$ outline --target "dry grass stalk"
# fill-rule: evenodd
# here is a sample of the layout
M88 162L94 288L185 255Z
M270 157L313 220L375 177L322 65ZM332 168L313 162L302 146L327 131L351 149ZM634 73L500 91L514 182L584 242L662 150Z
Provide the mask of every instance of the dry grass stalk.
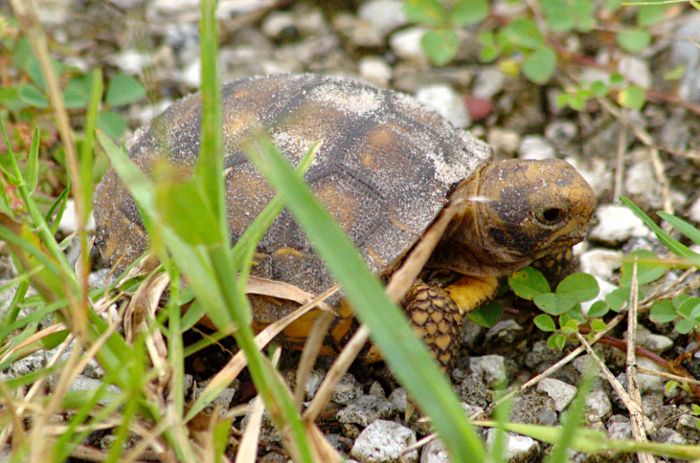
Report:
M632 272L629 304L628 305L628 316L627 349L626 370L629 399L635 403L635 408L629 408L632 431L633 436L636 441L642 442L647 441L645 421L641 405L641 395L639 387L636 366L636 339L638 320L637 316L639 303L638 296L638 273L637 258L635 257ZM639 452L637 455L639 463L652 463L656 460L650 453Z
M305 385L315 363L321 349L323 341L334 318L333 314L324 311L315 321L311 331L305 343L297 370L296 377L296 387L294 399L297 409L301 410L305 393Z

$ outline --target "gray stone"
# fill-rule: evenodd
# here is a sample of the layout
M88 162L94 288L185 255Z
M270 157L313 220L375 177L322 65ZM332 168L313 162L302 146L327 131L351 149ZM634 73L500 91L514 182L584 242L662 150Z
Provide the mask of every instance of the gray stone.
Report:
M420 459L420 463L450 463L449 458L446 447L444 445L439 439L435 439L423 447Z
M537 390L546 394L553 399L556 410L560 412L564 410L573 399L575 397L577 389L573 386L557 379L551 378L545 378L539 382L537 386Z
M674 430L670 428L666 427L661 427L654 436L654 440L663 443L671 444L676 445L687 445L688 443L686 439L681 434Z
M416 99L429 108L431 108L451 122L456 128L465 128L471 123L470 118L463 100L462 96L455 91L451 86L444 84L436 84L419 88L415 95Z
M400 387L393 390L389 396L389 402L390 400L401 414L405 413L408 405L408 400L407 393L405 389Z
M613 415L608 419L607 426L607 431L608 435L611 439L626 440L632 438L632 430L631 423L629 418L622 415Z
M638 373L637 378L639 387L642 392L663 392L665 380L660 376ZM653 361L645 357L637 357L637 365L640 367L655 371L666 371L660 367Z
M698 197L693 203L687 211L688 217L691 221L698 223L700 223L700 197Z
M392 78L392 70L385 60L378 56L365 56L358 62L358 68L360 76L371 83L380 87L386 87Z
M529 437L513 433L506 433L506 438L505 447L503 455L506 461L512 463L533 461L540 454L540 446L538 442ZM492 448L495 442L498 430L492 428L487 431L486 443L488 448Z
M85 392L91 394L95 392L105 384L102 381L78 374L68 388L68 392ZM107 385L107 393L120 394L120 389L113 385ZM103 397L97 402L104 406L112 401L108 397Z
M683 17L683 21L680 27L675 27L673 31L673 43L671 49L669 69L678 66L683 66L685 71L681 83L679 90L679 97L685 101L700 102L700 79L698 76L700 73L700 51L692 39L697 39L697 30L700 30L700 12L696 11L691 11Z
M107 62L116 66L126 73L138 75L144 68L152 64L152 54L140 52L133 49L126 49L117 54L108 57Z
M514 400L510 419L514 422L529 424L553 425L557 422L558 416L554 401L550 396L541 392L535 390L531 390L518 397Z
M596 216L598 220L598 224L589 232L589 238L600 242L612 244L618 244L624 242L633 237L645 237L649 236L650 232L641 220L630 210L625 206L613 204L607 204L598 207L596 211Z
M638 57L627 55L621 58L618 63L618 72L624 76L632 83L646 89L650 87L652 83L652 78L648 62Z
M373 395L366 395L355 400L337 413L336 417L340 423L346 423L357 424L364 427L368 426L370 423L378 419L389 419L396 415L397 409L394 404L383 396Z
M546 341L541 340L535 342L527 353L525 359L525 366L531 369L537 369L538 372L542 371L550 366L560 358L560 354L558 351L551 349L547 346Z
M504 358L498 355L485 355L487 356L476 357L472 357L469 359L469 363L471 371L478 376L484 379L484 380L488 386L495 386L507 382L507 375Z
M631 153L630 158L634 161L627 169L625 173L625 189L628 194L643 202L647 206L653 208L662 208L663 202L660 185L656 178L649 149L645 148L640 148Z
M304 385L305 396L306 400L311 400L315 395L319 387L325 376L325 372L315 369L310 372L305 384Z
M560 149L567 146L574 140L578 133L578 128L576 124L569 120L554 120L545 127L545 137L556 147Z
M521 140L520 136L515 130L493 127L488 131L487 138L488 143L496 153L502 156L509 157L517 151Z
M332 397L333 401L341 405L347 405L358 397L362 395L362 388L355 378L355 377L350 374L345 374L336 385Z
M462 401L472 406L484 408L488 405L491 395L489 391L489 387L485 382L482 374L473 371L463 377L458 386L459 395Z
M551 159L555 157L555 151L553 146L544 137L537 135L527 135L522 140L518 149L518 158L526 160L538 160Z
M492 343L494 342L508 344L512 344L525 333L523 327L518 324L516 320L512 319L507 319L498 322L488 330L485 336L487 341Z
M277 38L281 36L285 30L296 27L294 16L293 14L287 11L273 11L266 17L262 24L261 29L264 34L272 38Z
M370 23L384 36L396 29L407 24L408 20L403 11L403 2L400 0L370 0L360 4L358 11L358 15L361 19Z
M582 271L590 274L606 281L611 281L614 274L621 266L623 254L619 251L614 251L609 249L599 248L593 248L582 253L579 257L580 266Z
M699 418L690 414L682 414L678 419L675 429L677 431L686 439L697 442L700 437L700 431L698 428L698 424Z
M237 380L232 383L231 387L226 388L208 405L207 409L211 410L217 406L221 407L222 411L227 411L231 403L239 385L239 381ZM202 393L208 385L210 381L205 381L203 382L195 383L192 388L192 393L193 399L197 399Z
M333 18L333 24L336 30L353 44L359 47L379 47L384 45L384 38L378 29L372 24L364 20L358 19L355 15L348 13L338 13Z
M593 390L586 398L586 413L585 415L588 422L602 421L610 415L612 411L612 405L609 397L603 390Z
M377 420L363 430L355 442L351 450L350 455L354 458L364 463L375 463L394 462L398 463L402 459L406 462L418 462L418 455L417 451L412 451L405 455L401 455L403 451L416 442L415 432L411 429L391 421L381 420Z
M383 397L385 397L385 392L383 388L379 382L378 381L374 381L370 386L369 390L368 391L368 395L373 395Z
M503 72L495 66L481 66L477 73L472 89L472 95L477 98L481 98L489 100L502 91L504 87L507 78Z
M420 42L423 35L427 30L425 27L411 27L399 31L392 34L390 40L390 45L393 52L400 58L423 65L427 65L427 58L423 50Z
M648 330L643 326L639 325L637 332L637 343L640 345L653 352L659 353L673 346L673 340L666 336L653 333Z

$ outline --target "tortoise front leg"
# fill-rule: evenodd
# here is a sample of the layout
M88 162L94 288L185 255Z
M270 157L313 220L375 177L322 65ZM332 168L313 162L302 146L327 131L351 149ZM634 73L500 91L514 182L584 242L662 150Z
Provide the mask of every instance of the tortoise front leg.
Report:
M463 320L463 314L472 310L494 297L498 284L497 278L493 277L482 278L463 276L456 282L443 289L438 286L433 286L421 281L416 282L406 295L403 304L416 331L422 338L434 356L445 369L449 369L454 363L459 346L459 341Z
M412 287L406 295L404 299L403 305L416 331L426 344L433 355L445 369L451 367L455 359L459 345L459 338L462 322L462 316L459 309L455 303L443 289L437 286L431 286L419 280Z

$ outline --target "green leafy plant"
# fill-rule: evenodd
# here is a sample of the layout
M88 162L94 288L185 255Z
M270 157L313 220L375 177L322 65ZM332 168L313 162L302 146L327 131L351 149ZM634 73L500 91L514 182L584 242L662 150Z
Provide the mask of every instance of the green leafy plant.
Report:
M0 105L17 114L19 118L31 118L32 111L42 111L50 109L46 85L39 64L26 38L22 37L17 39L5 39L6 46L13 51L12 61L16 68L24 73L16 84L4 87L0 91ZM127 127L127 119L118 111L131 104L141 101L147 94L143 85L136 79L123 73L116 73L108 80L107 87L101 110L98 115L97 127L114 138L122 137ZM89 101L93 78L91 73L85 73L75 67L66 65L54 59L52 62L54 71L61 81L63 88L62 93L66 109L75 111L86 110Z
M421 45L432 63L440 66L449 63L457 54L459 47L458 30L463 27L477 25L479 29L480 59L484 62L496 62L505 73L514 75L521 74L533 83L547 84L557 73L566 70L573 78L573 83L563 80L564 91L557 101L558 105L579 111L584 110L588 99L612 95L621 106L640 110L646 102L645 90L638 85L625 81L619 73L611 69L609 82L586 82L576 77L579 67L589 64L579 64L561 44L566 37L572 35L599 35L603 41L611 24L616 45L626 53L639 54L649 47L653 38L647 29L665 18L671 5L661 2L636 6L633 24L622 23L623 14L631 8L618 1L595 2L591 0L544 0L508 17L498 17L498 21L489 21L490 5L484 1L404 0L404 10L409 20L429 28L422 38Z
M421 40L421 46L432 63L439 66L449 63L458 52L460 43L457 28L475 24L483 20L488 14L488 2L484 0L459 0L448 6L439 0L405 0L403 9L408 19L416 23L424 25L430 28L423 36Z

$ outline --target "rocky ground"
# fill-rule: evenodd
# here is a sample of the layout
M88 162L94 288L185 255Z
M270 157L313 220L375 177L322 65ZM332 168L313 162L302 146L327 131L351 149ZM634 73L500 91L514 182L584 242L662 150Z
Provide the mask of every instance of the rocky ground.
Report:
M646 88L668 88L655 70L684 64L686 71L676 90L684 103L652 102L640 112L626 111L619 115L595 103L583 113L560 109L554 103L559 91L557 85L538 87L504 73L496 66L479 63L475 32L466 30L460 35L461 47L454 63L442 68L431 67L418 42L423 29L406 21L400 0L372 0L365 2L283 2L271 0L220 1L220 69L222 82L261 73L318 72L356 77L382 87L388 87L412 94L456 125L489 142L498 156L531 159L562 157L576 166L595 189L600 203L587 240L577 247L582 270L595 276L603 289L617 282L620 254L641 248L664 252L652 234L629 210L612 199L623 192L648 211L668 208L700 225L700 90L700 48L683 39L700 30L700 11L674 18L673 35L657 41L653 52L628 57L620 71ZM184 94L195 91L199 84L198 12L195 0L116 0L97 2L58 0L37 0L40 17L68 62L82 70L104 65L107 74L119 70L142 79L148 90L149 102L128 108L130 130L140 126ZM358 462L390 461L429 432L426 425L412 419L406 422L407 395L382 366L354 369L343 378L319 423L331 442ZM489 408L495 386L504 381L511 385L521 384L547 369L565 355L546 346L546 335L532 326L532 309L511 303L504 318L489 330L469 324L463 332L463 355L452 375L454 385L470 414ZM646 374L640 375L643 411L652 423L650 439L672 443L700 443L700 433L690 405L698 399L680 389L665 388L666 379ZM583 354L524 392L513 402L512 421L555 425L573 397L591 355ZM586 420L590 427L606 431L612 438L631 439L631 425L627 410L606 379L599 378L587 400ZM699 342L642 317L637 343L644 350L673 360L688 352L684 365L692 374L700 374ZM508 445L509 461L540 461L547 446L527 437L510 435ZM611 342L597 345L594 349L624 386L625 351ZM262 433L261 462L285 461L278 434L267 424ZM447 460L437 441L403 455L404 461L439 462ZM244 379L218 400L226 409L251 399L252 388ZM194 360L190 366L192 395L203 388L211 361ZM16 363L8 374L19 374L45 361L44 354ZM99 371L86 371L74 388L94 389L99 382ZM307 398L312 397L324 373L318 369L305 386ZM573 461L623 461L618 457L574 455ZM639 366L652 370L662 369L652 358L639 357ZM624 342L624 327L610 332L610 337ZM487 431L482 431L487 442L494 437ZM71 223L64 223L64 232L71 232ZM208 353L226 359L226 352ZM669 281L681 273L672 270ZM493 8L507 8L504 1ZM235 425L245 427L245 419Z

